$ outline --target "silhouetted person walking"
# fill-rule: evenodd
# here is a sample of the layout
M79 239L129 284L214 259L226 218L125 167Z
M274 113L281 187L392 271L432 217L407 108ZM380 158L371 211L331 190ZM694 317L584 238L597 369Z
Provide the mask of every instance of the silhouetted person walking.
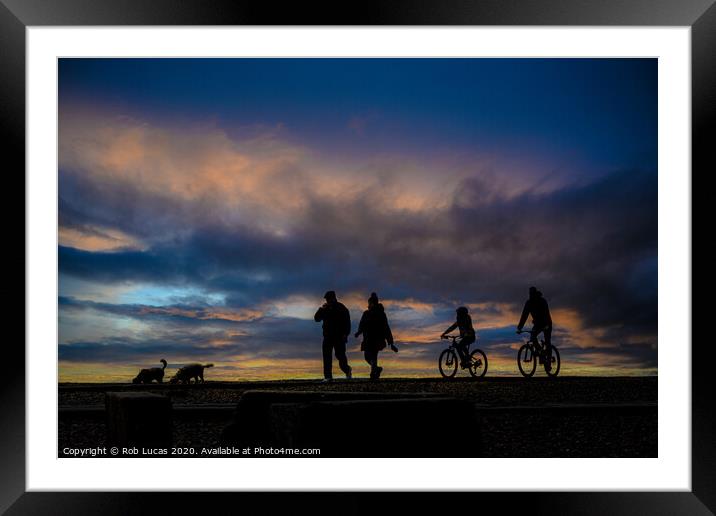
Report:
M378 355L380 351L386 347L386 342L390 345L392 350L397 352L398 350L394 343L393 337L382 302L380 303L376 293L371 293L368 303L368 310L365 310L360 321L358 331L354 334L357 339L362 333L363 337L361 348L364 353L366 362L371 366L370 378L376 380L379 378L383 368L378 366Z
M545 368L547 371L551 370L551 344L552 320L548 304L542 293L533 286L529 288L529 297L525 304L517 327L517 332L521 331L529 314L532 316L533 327L531 330L531 339L536 342L539 333L543 333L546 347L545 352L547 359L545 362Z
M466 307L462 306L456 309L456 322L446 329L441 336L441 338L445 338L447 334L459 327L460 336L460 340L455 343L459 355L461 360L461 367L465 368L469 366L469 361L467 355L467 351L469 344L475 342L476 338L475 331L473 327L471 318Z
M323 322L323 359L324 381L332 381L332 356L334 351L340 367L348 379L352 378L352 370L348 363L346 353L346 344L348 336L351 332L350 312L342 303L338 302L334 291L328 291L324 296L326 302L319 308L314 317L315 322Z

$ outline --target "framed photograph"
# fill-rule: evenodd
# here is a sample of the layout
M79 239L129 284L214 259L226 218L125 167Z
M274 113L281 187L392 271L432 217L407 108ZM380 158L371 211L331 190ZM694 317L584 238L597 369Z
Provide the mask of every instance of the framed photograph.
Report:
M324 491L354 492L334 501L362 512L378 503L374 491L479 491L486 503L548 513L713 513L715 505L712 381L706 370L705 346L692 340L691 271L692 170L709 165L707 122L713 110L716 9L708 1L641 7L614 2L591 6L544 0L509 7L493 2L363 4L352 18L315 7L278 13L255 4L162 2L148 6L110 2L89 7L65 1L0 4L5 142L25 204L25 351L11 348L3 397L11 415L3 423L3 510L17 514L159 512L180 500L201 505L255 491L323 492L274 500L278 505L325 504Z

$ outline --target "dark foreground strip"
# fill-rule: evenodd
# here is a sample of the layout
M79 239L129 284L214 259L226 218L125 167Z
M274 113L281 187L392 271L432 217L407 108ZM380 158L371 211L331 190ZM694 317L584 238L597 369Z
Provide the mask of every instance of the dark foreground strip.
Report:
M658 404L651 402L644 403L594 404L555 404L533 405L526 406L518 405L493 406L481 404L474 404L477 412L535 412L539 413L552 412L588 412L592 413L599 412L610 412L641 413L657 410ZM236 403L219 403L215 404L188 405L175 404L172 409L174 414L180 417L203 417L230 416L236 410ZM92 405L90 406L60 406L59 411L59 418L105 418L105 407L101 405Z

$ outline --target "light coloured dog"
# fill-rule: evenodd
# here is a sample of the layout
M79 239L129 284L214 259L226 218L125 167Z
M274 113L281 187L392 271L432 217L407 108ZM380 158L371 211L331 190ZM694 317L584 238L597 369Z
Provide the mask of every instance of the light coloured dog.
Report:
M201 379L201 383L204 383L204 378L203 374L205 368L209 368L215 366L212 364L201 365L203 364L188 364L178 370L170 380L170 383L178 383L189 384L192 377L197 384Z

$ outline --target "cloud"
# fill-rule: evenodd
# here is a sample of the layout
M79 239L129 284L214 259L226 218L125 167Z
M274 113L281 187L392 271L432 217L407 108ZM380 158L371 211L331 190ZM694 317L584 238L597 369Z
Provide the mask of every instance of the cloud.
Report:
M189 321L232 323L259 320L263 315L261 311L253 309L233 309L205 306L199 307L182 305L166 306L136 305L128 305L105 303L100 303L92 301L83 301L60 296L58 300L59 307L66 310L93 310L116 315L140 318L181 319Z
M527 286L537 282L552 300L556 294L566 306L573 306L589 318L604 324L620 320L625 311L646 324L655 299L656 252L655 192L652 175L640 173L615 174L599 184L547 196L525 196L476 208L457 203L444 212L411 214L371 211L362 197L339 205L320 200L312 203L303 224L287 237L280 237L242 225L184 228L186 236L154 245L144 251L87 251L61 246L59 252L61 272L102 281L190 281L216 291L223 291L236 302L250 291L259 296L316 295L330 283L344 291L383 289L387 296L418 294L421 299L482 302L495 301L514 303L523 297Z
M142 249L141 244L131 237L120 231L110 229L104 230L90 226L86 226L79 228L68 226L64 226L59 228L59 242L61 246L92 251L108 251L126 249Z
M515 323L530 284L539 286L553 307L556 325L572 331L564 334L565 344L577 350L611 345L620 357L637 348L645 364L655 363L657 283L657 174L650 170L617 170L597 178L579 175L552 177L530 169L514 170L514 161L479 157L423 163L410 156L377 156L369 160L341 162L291 142L279 133L257 130L237 139L213 125L194 127L157 127L132 118L63 114L60 135L60 245L58 253L61 278L115 288L145 284L210 292L223 301L208 301L206 306L133 306L67 298L61 281L61 311L88 310L149 321L183 321L182 325L247 324L266 348L246 343L245 335L221 338L260 355L275 349L275 327L293 336L279 341L281 349L297 358L317 330L308 318L326 289L336 289L358 315L369 292L379 291L407 342L429 345L429 333L450 322L459 303L471 306L478 329L492 331ZM120 340L84 343L76 339L61 350L64 361L114 352L117 356L158 351L159 342L144 337L130 345ZM209 337L203 334L186 343L186 353Z

